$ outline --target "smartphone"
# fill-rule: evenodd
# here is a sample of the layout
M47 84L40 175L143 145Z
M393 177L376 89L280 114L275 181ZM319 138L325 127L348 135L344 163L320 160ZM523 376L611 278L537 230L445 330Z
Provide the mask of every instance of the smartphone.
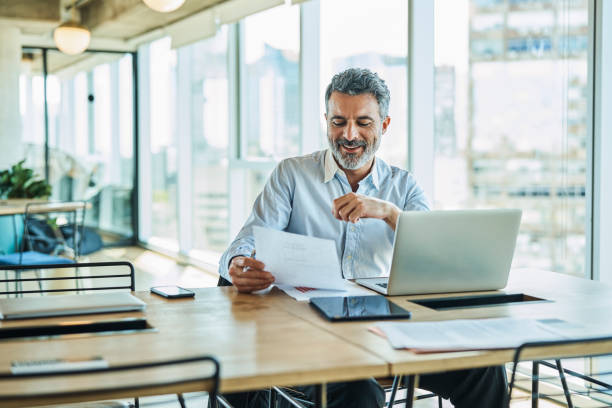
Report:
M158 286L150 288L151 292L163 297L171 299L176 298L181 298L192 297L196 294L193 291L185 289L181 287L173 285L169 285L165 286Z

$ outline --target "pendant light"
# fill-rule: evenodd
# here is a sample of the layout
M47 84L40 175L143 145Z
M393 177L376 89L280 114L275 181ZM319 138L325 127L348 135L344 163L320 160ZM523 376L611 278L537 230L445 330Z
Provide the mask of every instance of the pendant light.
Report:
M70 55L76 55L81 53L86 50L89 44L91 37L90 31L84 26L77 21L76 8L76 0L75 0L71 8L72 14L71 20L64 22L55 29L53 35L54 41L58 49L64 53Z
M143 0L146 5L152 9L156 11L165 13L174 11L175 10L182 6L185 0Z

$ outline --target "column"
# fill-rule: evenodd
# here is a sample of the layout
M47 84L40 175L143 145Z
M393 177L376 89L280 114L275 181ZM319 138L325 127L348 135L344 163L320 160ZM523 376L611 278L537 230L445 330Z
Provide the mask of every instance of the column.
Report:
M21 45L20 31L17 27L5 26L0 26L0 141L0 169L5 169L22 158L23 153L19 93L19 78L22 52Z

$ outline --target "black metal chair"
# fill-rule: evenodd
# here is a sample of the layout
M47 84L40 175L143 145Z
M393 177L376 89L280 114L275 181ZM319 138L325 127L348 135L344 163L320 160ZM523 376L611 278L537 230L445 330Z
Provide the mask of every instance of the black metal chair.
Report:
M586 374L564 368L560 358L553 358L554 363L547 360L536 360L532 362L531 383L531 393L532 407L538 407L539 398L551 398L564 399L569 408L575 407L572 396L576 397L581 396L590 399L593 403L603 405L587 405L591 407L612 407L612 385L609 380L612 376L612 370L610 369L599 372L595 370ZM573 358L586 358L608 356L612 355L612 337L591 338L554 341L532 342L526 343L517 348L514 354L512 372L509 387L508 400L505 406L509 408L513 390L516 386L518 365L521 360L531 360L523 356L530 350L553 346L564 359ZM540 393L540 381L552 382L557 380L561 383L562 393ZM546 377L540 374L540 366L548 367L556 371L557 375ZM568 383L568 377L577 379L588 385L573 389ZM576 352L575 345L581 346L582 351ZM555 384L554 388L558 388Z
M170 379L148 383L135 381L126 383L119 386L93 390L89 389L76 390L60 393L50 391L37 393L36 400L45 400L45 404L58 404L81 399L86 400L108 393L114 398L127 398L137 395L141 397L151 395L157 395L166 393L169 386L187 386L191 388L201 385L201 391L208 391L209 399L215 401L218 393L220 364L214 357L205 355L187 358L162 361L156 361L144 363L119 365L102 368L67 370L19 374L6 373L0 374L0 381L12 381L32 379L47 379L65 376L94 376L100 383L104 383L104 376L130 371L139 372L163 368L171 366L192 364L204 362L210 362L212 366L212 374L194 376L178 379ZM0 406L16 400L23 401L23 395L3 395L0 399ZM139 399L135 398L135 406L139 407Z
M217 287L233 286L231 282L223 277L221 276L220 275L217 285Z
M17 273L14 279L4 279L0 281L7 284L7 290L0 293L0 295L11 295L22 296L25 294L41 294L63 292L75 292L79 293L84 292L106 290L135 290L135 271L134 267L130 262L124 261L114 261L110 262L71 263L61 264L37 265L0 265L0 271L5 270L15 270ZM90 273L83 275L76 274L71 276L23 278L20 272L29 270L46 269L74 269L77 268L89 268ZM93 284L89 286L75 285L70 287L51 289L45 289L40 284L38 289L34 289L24 290L23 284L31 282L48 282L69 281L82 282L89 280L96 282L105 282L101 284ZM93 272L96 268L104 268L105 271L113 267L125 267L129 268L129 272L123 273L114 272L99 273ZM184 408L185 404L183 395L179 393L177 396L180 406ZM15 283L15 290L8 290L8 283ZM140 365L133 368L147 368L144 366ZM135 405L138 406L138 398L135 398ZM216 387L213 397L216 399ZM112 283L106 283L112 278ZM179 360L173 362L179 363Z
M67 263L63 264L39 265L0 265L0 271L14 270L18 272L13 279L0 279L0 283L15 283L15 290L10 290L7 288L4 292L0 292L0 295L12 295L21 296L25 294L40 294L62 292L81 292L105 290L119 290L124 289L135 290L135 271L133 266L130 262L122 261L114 262ZM34 278L24 278L20 272L29 270L60 269L76 269L90 268L90 273L84 275L45 277L38 276ZM117 284L114 280L112 284L92 285L88 287L83 287L75 284L74 287L70 287L51 289L45 289L41 283L44 282L51 282L70 281L79 282L90 280L93 282L99 282L106 279L120 279L121 283ZM110 268L112 267L125 267L129 268L129 273L97 273L93 271L97 268ZM33 289L25 290L22 285L27 282L34 282L39 283L38 289ZM123 279L127 281L124 284Z
M414 376L394 376L392 385L389 387L385 387L385 391L391 393L389 400L386 404L387 407L392 407L397 404L403 404L408 407L412 406L414 400L418 400L437 397L438 401L438 407L442 408L443 405L441 397L434 393L430 393L414 396L415 380ZM400 388L402 381L406 382L405 386L407 393L405 399L396 400L396 395Z
M18 251L11 254L0 255L0 265L58 265L78 262L81 247L87 203L83 201L66 203L59 202L55 203L30 203L26 205L23 220L23 236L20 243L14 243ZM51 214L63 216L64 213L71 221L66 220L65 225L52 227L49 223ZM62 234L61 228L69 228L73 235L66 240ZM13 231L16 242L18 234L15 217L13 217ZM45 268L31 268L39 278L39 270ZM22 270L12 269L17 276ZM8 270L5 268L5 279L8 279ZM42 290L42 281L38 280L39 286ZM78 277L78 268L75 268L75 273ZM64 256L58 256L60 251ZM14 284L18 285L18 281Z

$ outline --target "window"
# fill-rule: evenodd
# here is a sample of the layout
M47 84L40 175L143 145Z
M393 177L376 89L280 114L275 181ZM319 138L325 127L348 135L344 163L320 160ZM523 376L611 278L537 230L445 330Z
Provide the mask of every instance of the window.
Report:
M171 49L171 41L169 37L165 37L150 44L150 56L149 67L150 77L148 83L143 85L149 87L150 97L150 133L151 171L150 177L152 196L152 205L151 220L144 220L151 223L151 242L160 245L178 250L177 197L177 136L175 131L176 83L176 51Z
M189 64L190 70L188 104L190 108L191 156L192 178L193 248L200 250L222 252L227 245L229 237L229 188L228 184L229 146L229 91L227 57L228 35L226 26L214 37L179 49L179 64Z
M376 7L372 7L372 0L329 0L320 2L320 49L321 113L325 112L324 100L325 90L333 75L349 67L367 68L379 74L386 82L391 94L390 109L391 124L387 133L383 136L378 154L389 163L405 169L407 162L407 66L408 33L407 28L408 3L404 0L381 0L376 2ZM322 133L321 148L327 148L326 127L322 114Z
M52 200L88 200L93 206L87 213L86 224L125 237L132 236L131 200L133 187L133 111L131 55L97 53L101 60L109 62L89 67L76 73L61 67L66 65L66 56L55 51L48 50L49 72L47 79L49 170L49 181L52 186ZM42 68L42 52L36 49L24 51L30 58L28 70L21 75L21 109L23 120L23 138L29 165L34 167L40 175L44 175L44 142L45 138L43 78L41 74Z
M439 209L511 207L523 209L523 218L514 261L514 267L525 266L545 269L581 276L585 274L586 177L587 103L587 52L588 14L586 1L559 2L541 1L518 2L471 0L436 0L435 55L435 207Z
M247 159L273 158L278 159L300 154L299 117L299 87L300 21L299 6L277 7L246 18L242 26L242 54L244 62L241 66L241 93L242 125L241 130L243 136L241 157Z

